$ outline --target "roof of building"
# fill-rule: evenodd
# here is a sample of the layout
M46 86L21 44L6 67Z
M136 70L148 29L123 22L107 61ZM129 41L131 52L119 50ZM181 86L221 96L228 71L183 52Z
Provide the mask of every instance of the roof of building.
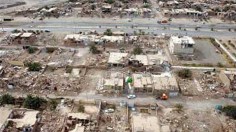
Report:
M184 43L195 44L195 42L192 37L186 36L171 36L171 42L172 40L174 44L180 44Z
M147 54L149 55L137 55L131 56L130 60L136 60L143 64L144 66L151 65L160 64L164 62L162 61L168 61L167 57L161 54L149 54L151 55Z
M4 107L0 107L1 118L0 119L0 131L1 129L5 124L5 123L10 115L12 111L12 109Z
M149 63L148 59L146 55L135 55L131 57L131 60L136 60L140 62L141 63L146 66L147 65L149 65Z
M24 116L23 118L17 119L7 119L10 120L16 123L16 128L21 128L26 125L30 125L30 126L34 125L37 119L36 117L39 112L40 111L31 110L27 110L26 112L25 110Z
M71 117L73 118L84 119L89 119L90 117L90 115L85 113L68 113L68 117L72 116Z
M124 37L122 36L104 36L100 38L102 39L100 40L104 40L112 42L120 42L124 40Z
M124 58L128 56L128 53L123 53L115 52L111 52L109 56L108 63L115 64L119 64L124 63L122 62Z
M122 87L123 85L123 79L115 78L113 79L104 79L104 86L118 86Z
M66 38L65 36L64 40L73 39L76 41L83 41L81 40L85 41L89 41L87 40L92 41L94 41L99 37L95 35L89 35L75 34L68 34L70 35L66 35Z
M131 132L160 132L160 124L159 120L157 116L153 116L144 114L132 114L132 127L133 131Z
M18 37L23 33L13 33L9 35L11 36L9 37Z
M21 61L9 61L10 64L14 66L24 66L24 63Z
M159 90L178 90L178 84L176 78L170 74L166 73L168 74L154 75L152 75L154 84L154 89Z
M133 87L138 88L148 87L152 87L153 83L152 80L152 76L148 74L134 74L132 75L133 77L133 81L134 79L133 83Z
M32 33L24 33L20 36L23 38L27 38L32 36L34 34Z

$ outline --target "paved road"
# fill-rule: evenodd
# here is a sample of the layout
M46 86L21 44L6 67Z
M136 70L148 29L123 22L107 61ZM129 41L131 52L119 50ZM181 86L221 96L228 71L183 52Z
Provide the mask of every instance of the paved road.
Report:
M135 103L144 105L145 104L150 104L157 103L161 106L166 107L174 107L175 104L181 104L186 108L192 109L195 110L203 110L212 109L216 106L215 105L221 104L222 105L236 105L236 104L233 100L225 98L213 99L202 98L196 97L181 97L183 96L167 99L169 100L156 100L155 98L148 96L138 96L137 98L133 99L128 99L125 97L105 97L101 95L92 94L88 94L82 93L83 94L79 94L76 96L64 96L46 95L42 95L42 97L55 98L73 99L73 100L77 101L82 100L86 101L97 100L106 101L112 103L118 104L122 101L124 101L130 103ZM18 97L26 97L27 94L11 93L13 96Z
M169 34L177 34L195 36L201 36L220 37L225 36L230 37L234 37L236 36L235 28L235 24L228 24L224 23L218 24L210 24L194 23L189 23L185 24L184 22L181 24L177 23L163 24L158 24L156 19L134 19L130 22L128 22L128 19L113 19L103 18L105 19L97 18L89 18L77 19L61 18L59 19L47 19L43 21L23 19L22 21L18 21L7 23L3 23L4 30L9 31L16 29L37 30L43 30L47 29L56 32L78 32L82 31L95 30L99 32L103 32L109 28L115 31L123 31L128 33L132 33L140 30L144 31L147 33L156 34L160 34L164 33ZM194 28L199 27L197 31ZM214 28L214 31L211 31L211 28ZM232 31L228 31L229 27ZM178 28L181 27L181 30Z

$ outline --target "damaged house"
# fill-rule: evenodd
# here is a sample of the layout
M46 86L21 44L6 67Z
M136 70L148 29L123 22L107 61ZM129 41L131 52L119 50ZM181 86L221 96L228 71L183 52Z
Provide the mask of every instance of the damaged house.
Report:
M35 43L37 38L35 34L31 33L14 33L9 36L10 43L15 45L18 44L27 45L31 45Z

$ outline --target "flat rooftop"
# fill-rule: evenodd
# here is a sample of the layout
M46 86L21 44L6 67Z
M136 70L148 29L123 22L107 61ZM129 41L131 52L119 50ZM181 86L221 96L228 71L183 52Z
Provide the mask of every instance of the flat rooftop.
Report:
M134 81L133 82L133 87L137 88L141 88L145 87L149 88L153 86L152 77L152 76L148 74L144 74L140 73L141 74L133 74L132 76Z
M171 38L171 42L172 40L174 44L179 44L186 43L191 44L195 44L195 42L192 37L186 36L171 36L170 40Z
M109 56L108 63L113 64L120 64L124 62L121 62L125 59L124 58L128 56L128 53L123 53L115 52L111 52Z
M37 119L36 117L39 112L39 111L32 110L28 110L24 112L24 117L20 119L7 119L10 120L16 123L16 128L20 128L26 125L30 125L30 126L34 125Z

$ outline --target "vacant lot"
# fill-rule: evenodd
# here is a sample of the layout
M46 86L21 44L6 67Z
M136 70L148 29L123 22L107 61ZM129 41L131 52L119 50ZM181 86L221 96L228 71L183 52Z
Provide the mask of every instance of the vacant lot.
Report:
M217 53L217 50L215 46L211 43L209 39L194 39L196 44L195 45L194 57L193 58L191 61L181 61L182 64L203 64L218 65L216 64L220 63L225 65L229 63L227 61L224 57L223 54Z

